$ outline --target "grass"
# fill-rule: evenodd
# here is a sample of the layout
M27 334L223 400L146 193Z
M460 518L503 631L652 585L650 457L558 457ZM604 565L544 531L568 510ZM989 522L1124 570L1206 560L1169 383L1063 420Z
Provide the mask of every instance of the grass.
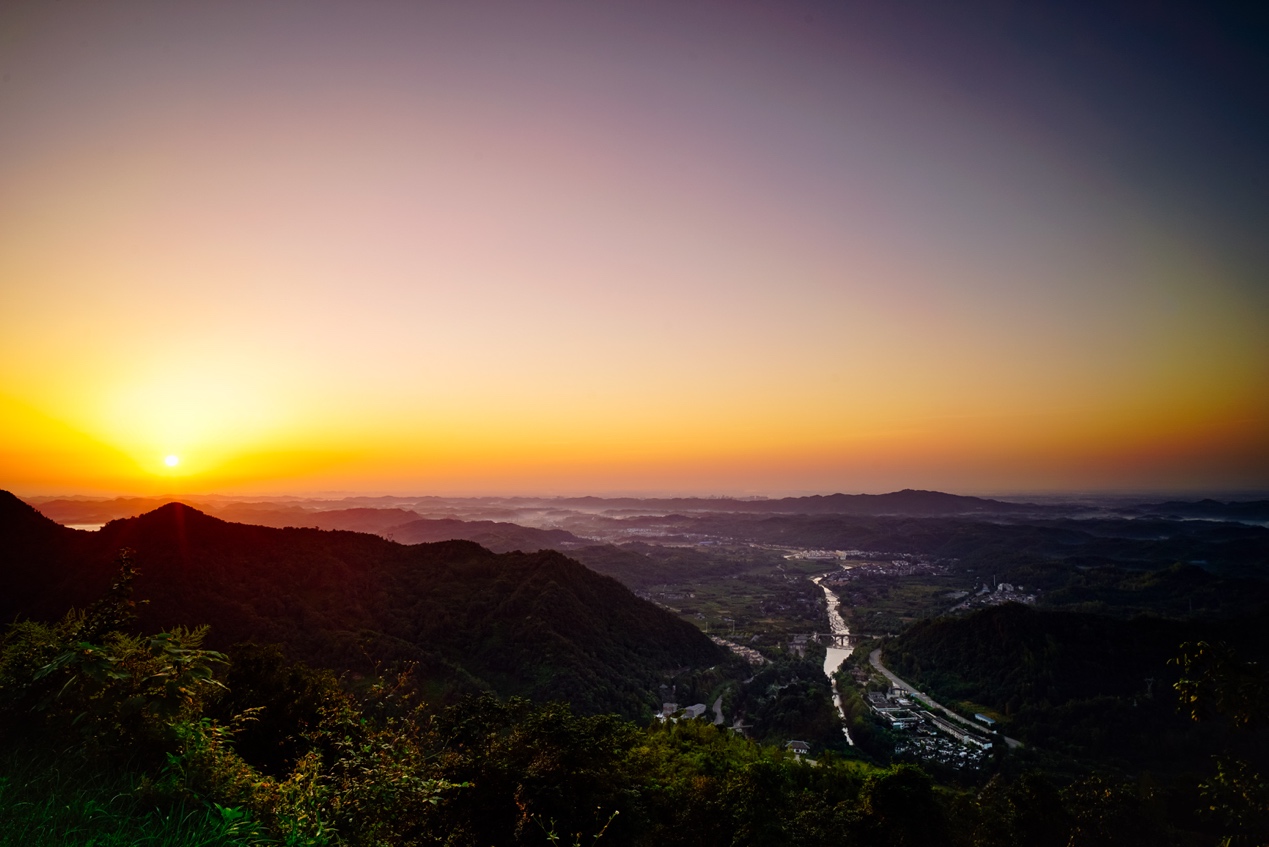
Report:
M268 844L261 827L243 810L198 804L156 805L138 800L138 779L131 774L102 772L68 757L12 752L0 759L0 847L233 847Z

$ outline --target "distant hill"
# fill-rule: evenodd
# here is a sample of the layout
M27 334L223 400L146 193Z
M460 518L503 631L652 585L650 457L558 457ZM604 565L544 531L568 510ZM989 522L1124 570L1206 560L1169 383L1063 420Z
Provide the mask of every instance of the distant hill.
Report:
M418 513L406 509L361 507L340 509L314 508L312 504L239 501L220 498L210 501L195 498L181 501L203 512L227 521L274 527L308 527L378 533L392 526L399 525L421 517ZM171 499L149 498L118 498L107 500L77 499L64 498L37 502L36 507L41 514L61 524L94 524L141 515L165 505Z
M376 662L415 661L434 695L484 689L545 699L566 699L582 711L643 715L657 700L656 690L666 670L711 665L724 659L718 648L694 627L635 595L615 580L595 573L559 553L496 554L468 541L405 545L367 534L301 528L283 529L228 523L183 504L171 503L140 517L118 520L93 533L63 528L5 491L0 496L0 617L55 619L72 606L83 608L104 592L114 575L117 550L131 547L140 573L135 585L141 629L151 631L178 625L211 625L210 646L221 647L244 640L281 644L295 658L340 670L371 672Z
M807 514L887 515L955 515L973 513L1017 513L1036 509L1034 505L1007 502L970 496L957 495L934 491L906 489L902 491L879 495L853 495L839 494L798 498L786 498L778 503L798 506L800 511Z
M1132 510L1152 516L1173 517L1227 521L1269 523L1269 500L1223 502L1211 499L1197 501L1171 501L1140 506Z
M720 498L665 498L661 499L577 497L551 501L560 506L589 509L642 511L652 514L703 512L734 512L800 514L832 514L870 516L893 515L954 515L974 513L1017 513L1037 510L1039 506L931 491L907 489L882 495L858 494L839 494L752 500Z
M455 519L419 519L410 522L384 528L380 533L401 543L410 544L458 539L472 541L496 552L509 552L515 550L557 549L562 546L586 543L568 531L557 529L537 529L512 523L483 520L477 521L466 521Z
M61 498L49 500L41 500L36 507L41 514L61 524L100 524L123 517L135 516L160 507L169 501L163 499L139 497L121 497L110 499Z

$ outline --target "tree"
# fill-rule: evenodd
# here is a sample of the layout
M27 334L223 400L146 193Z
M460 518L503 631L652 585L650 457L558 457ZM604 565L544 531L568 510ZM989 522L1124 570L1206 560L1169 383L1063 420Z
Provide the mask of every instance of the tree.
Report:
M1235 729L1246 732L1264 721L1261 714L1269 688L1264 671L1257 663L1242 660L1229 645L1200 641L1181 645L1181 653L1173 662L1182 668L1182 677L1174 686L1180 696L1181 705L1194 721L1227 719ZM1249 763L1231 754L1215 757L1216 774L1198 785L1206 805L1203 812L1225 830L1222 845L1269 843L1269 782Z

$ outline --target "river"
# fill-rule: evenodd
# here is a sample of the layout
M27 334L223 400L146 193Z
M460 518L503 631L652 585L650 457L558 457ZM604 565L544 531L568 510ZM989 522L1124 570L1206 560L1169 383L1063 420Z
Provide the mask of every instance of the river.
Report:
M831 643L827 648L824 671L832 686L834 706L844 722L845 716L834 675L841 665L851 654L849 630L840 612L840 601L837 595L821 582L829 574L813 577L812 581L824 591L827 604L827 617L834 644L839 640L848 646L844 648L835 646ZM843 726L843 734L850 745L855 746L847 728Z

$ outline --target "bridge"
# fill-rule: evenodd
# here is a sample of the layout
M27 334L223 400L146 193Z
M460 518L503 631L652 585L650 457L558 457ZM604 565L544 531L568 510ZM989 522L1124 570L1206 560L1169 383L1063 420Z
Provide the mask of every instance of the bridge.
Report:
M812 639L817 643L824 644L831 647L848 650L853 648L852 636L848 634L824 633L822 634L817 632L812 635Z

